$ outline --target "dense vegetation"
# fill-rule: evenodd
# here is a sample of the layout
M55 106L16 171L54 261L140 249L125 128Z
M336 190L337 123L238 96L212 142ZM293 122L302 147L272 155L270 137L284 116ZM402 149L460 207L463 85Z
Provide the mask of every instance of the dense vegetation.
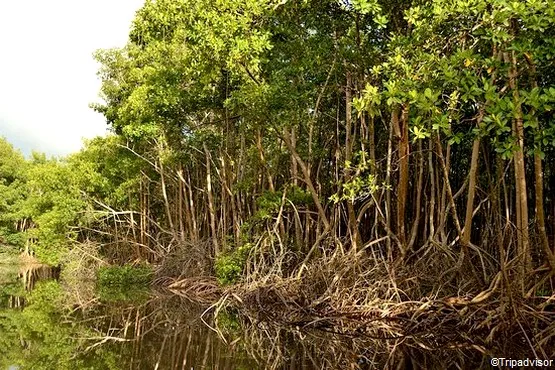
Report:
M276 299L284 310L305 306L315 316L352 315L366 320L369 310L387 318L420 313L419 318L432 317L439 300L452 309L487 304L483 310L470 309L451 319L487 338L477 343L487 345L500 333L518 329L531 335L534 348L549 348L555 327L550 315L537 315L549 310L555 259L555 122L552 115L555 102L555 4L549 0L474 0L394 1L159 0L147 2L136 14L126 47L97 52L104 102L93 107L107 119L113 135L88 142L82 151L59 162L36 155L28 161L4 142L0 143L0 230L2 242L33 252L46 261L57 263L71 247L70 239L94 242L96 258L119 263L138 261L157 264L176 277L217 274L221 283L241 282L246 302L255 289L260 308L276 309ZM391 303L418 302L393 312ZM433 316L428 331L442 323ZM402 335L404 330L389 326L390 333Z

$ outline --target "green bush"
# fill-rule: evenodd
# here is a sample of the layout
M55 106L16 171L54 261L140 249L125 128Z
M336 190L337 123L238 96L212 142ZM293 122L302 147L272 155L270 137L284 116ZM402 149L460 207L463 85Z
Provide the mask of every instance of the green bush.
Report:
M230 252L221 254L216 257L215 268L216 276L221 285L229 285L235 283L240 279L249 254L252 248L252 244L247 243Z
M122 286L126 287L133 286L145 286L150 284L153 276L153 272L149 267L143 266L138 266L125 265L123 266L115 266L101 267L98 271L98 283L100 287L107 286Z
M136 304L140 304L145 302L149 299L150 295L150 291L148 287L144 286L113 285L104 285L98 287L97 292L98 296L102 302L131 302Z

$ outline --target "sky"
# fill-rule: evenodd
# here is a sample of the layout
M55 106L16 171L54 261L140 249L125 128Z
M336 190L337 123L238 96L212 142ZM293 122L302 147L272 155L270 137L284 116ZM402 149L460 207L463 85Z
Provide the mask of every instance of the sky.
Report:
M125 45L132 19L145 0L0 0L0 134L27 155L34 150L58 156L78 151L82 145L82 138L90 138L106 133L107 126L103 117L88 107L90 103L102 101L99 97L100 82L96 74L99 67L92 55L95 50L102 48L121 47Z

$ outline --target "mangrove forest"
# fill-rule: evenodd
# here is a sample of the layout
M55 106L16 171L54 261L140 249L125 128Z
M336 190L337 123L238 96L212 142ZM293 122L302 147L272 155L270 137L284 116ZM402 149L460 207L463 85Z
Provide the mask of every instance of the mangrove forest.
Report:
M555 360L555 2L551 0L390 0L147 0L134 17L125 47L96 51L102 102L90 106L105 118L109 134L85 141L82 150L64 157L49 157L36 151L28 157L0 137L0 367L9 369L393 369L497 368L494 358ZM9 263L21 265L3 273Z

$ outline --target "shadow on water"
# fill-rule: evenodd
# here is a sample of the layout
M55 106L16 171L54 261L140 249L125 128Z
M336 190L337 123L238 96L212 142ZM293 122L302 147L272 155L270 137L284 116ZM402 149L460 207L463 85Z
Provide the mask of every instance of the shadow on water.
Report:
M291 370L334 369L383 369L488 368L484 355L471 349L458 349L424 350L407 344L403 338L397 339L394 351L374 340L350 337L320 330L303 330L299 328L285 327L244 317L232 311L221 311L216 319L207 307L190 301L185 298L160 292L132 291L103 291L85 304L76 301L71 292L58 281L60 271L39 267L3 271L0 276L0 369L173 369L177 370L206 369L287 369Z

